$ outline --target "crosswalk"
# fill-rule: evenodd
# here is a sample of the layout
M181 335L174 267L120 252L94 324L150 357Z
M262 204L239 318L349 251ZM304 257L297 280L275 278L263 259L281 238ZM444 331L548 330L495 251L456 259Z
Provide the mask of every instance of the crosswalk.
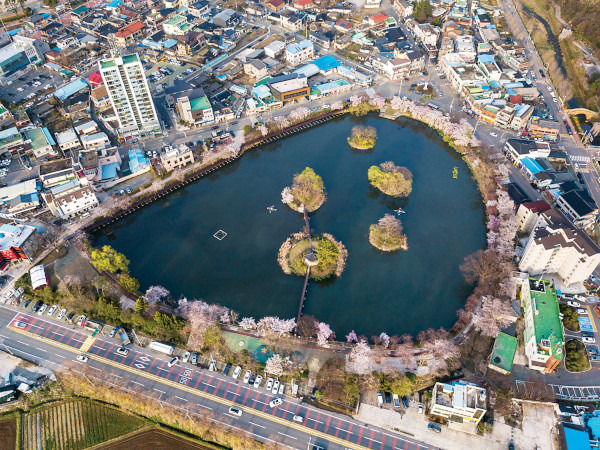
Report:
M587 163L591 161L590 157L589 156L577 155L573 155L569 157L572 161L577 162Z
M80 349L82 352L86 352L91 348L94 343L96 339L95 337L89 336L84 342L80 348Z

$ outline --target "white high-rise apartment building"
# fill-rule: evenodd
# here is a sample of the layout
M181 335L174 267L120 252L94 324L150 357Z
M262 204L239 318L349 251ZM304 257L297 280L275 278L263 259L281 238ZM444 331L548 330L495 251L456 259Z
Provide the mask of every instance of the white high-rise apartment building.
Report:
M161 128L152 99L148 83L145 76L143 66L137 53L123 56L118 56L100 61L99 68L110 98L111 103L119 123L119 138L124 139L151 134L161 134Z

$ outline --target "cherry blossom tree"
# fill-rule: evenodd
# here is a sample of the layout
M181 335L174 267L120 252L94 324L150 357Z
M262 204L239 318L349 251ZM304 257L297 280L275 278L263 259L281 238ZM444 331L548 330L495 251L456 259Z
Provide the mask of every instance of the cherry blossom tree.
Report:
M247 331L256 329L257 325L255 319L251 317L245 317L239 322L239 326L243 329Z
M179 301L177 311L178 315L185 318L191 331L188 342L191 348L196 348L202 345L205 332L211 326L215 324L226 315L229 320L229 308L215 304L209 304L201 300L188 300L184 298Z
M361 375L366 374L372 371L374 363L373 351L366 341L367 340L362 340L355 344L347 357L346 369L350 372L356 373Z
M258 128L258 129L263 137L267 135L269 131L268 130L267 126L265 124L261 124Z
M352 106L357 106L361 104L364 100L363 96L359 95L352 95L349 100Z
M388 334L384 332L382 332L379 336L380 341L384 348L388 348L390 344L390 338Z
M279 319L277 316L271 325L271 330L281 336L286 333L291 333L295 329L296 323L295 319L291 319L287 320L283 319Z
M348 343L357 342L358 342L358 338L354 330L352 330L346 337Z
M335 335L328 324L322 322L318 322L317 325L317 340L320 346L321 345L325 345L330 337L332 338L336 336Z
M155 304L159 302L170 295L170 291L163 287L164 286L156 285L148 288L144 296L145 300L148 304Z
M309 108L303 107L298 107L290 112L289 117L292 121L300 121L304 119L309 116L310 112Z
M384 109L386 105L386 99L380 96L377 96L372 99L371 99L369 103L373 106L374 106L380 110Z
M339 110L343 109L344 106L342 102L341 101L337 101L331 104L331 110Z
M289 119L285 116L278 116L274 121L277 127L281 130L288 127L290 124L290 123Z
M274 354L269 358L267 360L265 366L264 372L276 376L281 376L289 365L289 358L283 358L278 354Z
M282 198L282 203L289 205L294 199L291 189L292 188L288 186L283 189L281 194Z
M501 220L498 216L494 215L489 215L489 219L488 221L487 228L490 230L498 230Z
M516 319L516 314L512 308L509 301L505 301L491 296L483 296L481 299L481 307L472 316L472 322L475 328L485 336L496 337L502 328L506 327Z
M228 310L222 312L219 318L219 321L224 324L229 324L231 321L230 315L230 311Z

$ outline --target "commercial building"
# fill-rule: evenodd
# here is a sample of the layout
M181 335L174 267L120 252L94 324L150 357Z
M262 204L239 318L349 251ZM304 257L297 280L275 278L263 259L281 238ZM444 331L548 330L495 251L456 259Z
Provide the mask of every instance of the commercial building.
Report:
M556 206L569 218L570 218L577 227L585 229L591 227L596 223L598 215L598 208L595 202L585 190L573 190L571 191L560 194L556 200Z
M291 66L296 66L309 60L314 57L314 45L312 41L308 40L304 40L299 43L295 44L291 44L286 47L285 54L285 59Z
M35 227L23 225L16 225L4 224L0 226L0 267L4 259L11 260L32 259L35 251L39 246L41 238Z
M559 304L557 300L555 287L549 281L532 278L524 275L516 279L519 288L518 290L524 315L524 329L523 334L526 354L529 368L547 373L553 372L564 358L564 332L560 316Z
M544 142L539 142L523 139L517 139L511 138L506 141L503 151L514 161L518 161L524 158L545 158L549 156L551 150L549 144Z
M15 151L20 147L22 147L24 142L23 138L17 127L12 127L7 129L0 131L0 154Z
M555 141L559 135L560 129L560 124L557 122L549 121L540 119L536 117L532 117L530 121L528 128L529 135L534 138L538 138L547 140L551 141Z
M194 162L194 158L192 150L187 146L183 144L177 147L168 147L163 150L160 155L161 164L166 171L169 172Z
M566 285L581 283L589 278L600 262L600 248L583 232L574 227L562 213L554 208L541 213L529 237L519 264L519 270L526 272L533 276L545 274L557 274Z
M118 137L125 140L138 136L161 133L160 125L141 61L137 53L103 60L99 62L100 71L111 100L111 104L116 114L119 125Z
M4 85L9 81L27 72L34 65L41 64L44 60L44 54L50 51L48 44L44 41L21 36L15 35L12 43L0 48L0 82Z
M471 383L463 381L455 381L450 384L437 382L433 389L430 414L435 415L442 416L452 423L462 424L466 422L476 426L481 420L486 412L486 390Z
M307 77L296 73L272 78L267 82L273 97L277 101L286 102L310 97L310 89L308 85Z

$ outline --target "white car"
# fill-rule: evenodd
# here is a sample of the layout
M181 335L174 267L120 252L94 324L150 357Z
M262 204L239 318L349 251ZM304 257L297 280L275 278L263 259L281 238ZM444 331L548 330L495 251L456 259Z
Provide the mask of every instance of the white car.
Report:
M236 367L232 376L235 379L237 379L239 376L242 370L241 366L236 366Z
M292 420L299 423L303 423L304 419L303 416L299 415L294 415Z
M567 305L573 307L579 307L582 305L579 302L575 301L567 301Z
M552 90L552 88L549 84L547 87L547 90L551 92Z
M241 417L243 412L243 411L237 408L231 407L229 409L229 413L236 416Z
M191 355L191 354L188 350L184 355L182 361L183 363L187 363Z
M47 313L48 316L52 316L56 311L58 309L58 305L54 305L50 307Z
M277 406L282 404L283 402L284 401L280 398L275 398L269 402L269 406L272 408L276 407Z
M577 308L576 311L579 315L588 315L588 313L587 309L581 308Z
M273 394L277 394L278 392L279 387L280 383L279 380L276 380L273 386L272 391Z
M279 395L283 395L285 391L285 383L281 383L279 388L278 393Z
M553 97L553 102L556 103L557 103L557 98L555 97Z
M272 378L269 378L267 379L266 390L269 391L272 389L273 383L274 380Z
M82 362L86 362L88 361L88 357L87 357L83 355L77 355L76 358L77 360Z
M254 387L257 388L259 387L261 382L262 382L263 377L261 375L257 375L257 376L254 383Z
M116 353L123 356L127 356L129 352L129 349L125 348L126 347L121 347L116 350Z
M169 361L168 366L170 368L172 367L179 362L179 358L178 357L174 357L173 359Z
M81 315L78 319L77 324L79 326L84 326L85 322L87 318L85 315Z
M587 337L585 336L581 338L584 343L594 343L596 342L595 338L591 337Z
M248 369L245 373L243 380L244 383L248 384L251 375L251 371L249 370Z
M47 310L48 306L49 305L44 304L44 306L43 304L38 312L38 315L43 315L46 310Z
M59 313L57 317L57 319L61 320L62 319L64 318L67 312L67 309L65 308L63 308Z
M492 131L491 133L490 131L490 135L493 137L497 137L498 136L497 133L496 133Z

